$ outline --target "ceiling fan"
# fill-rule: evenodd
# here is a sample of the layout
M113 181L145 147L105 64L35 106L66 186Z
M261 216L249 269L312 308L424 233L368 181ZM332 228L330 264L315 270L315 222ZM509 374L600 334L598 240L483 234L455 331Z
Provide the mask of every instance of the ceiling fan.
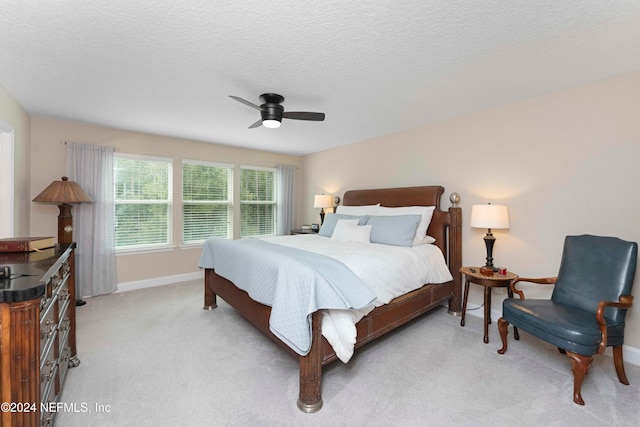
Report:
M261 115L261 119L249 126L249 129L258 127L262 125L268 128L278 128L283 118L300 120L315 121L323 121L326 114L317 112L285 112L284 108L281 104L284 100L283 96L271 93L260 94L261 105L259 106L237 96L229 95L229 97L235 100L260 111Z

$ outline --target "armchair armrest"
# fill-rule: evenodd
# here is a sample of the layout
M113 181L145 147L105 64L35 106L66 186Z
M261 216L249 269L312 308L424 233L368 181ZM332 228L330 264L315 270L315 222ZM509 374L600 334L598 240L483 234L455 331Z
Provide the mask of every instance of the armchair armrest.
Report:
M606 307L611 307L619 309L627 309L631 307L633 300L633 296L629 295L621 295L618 302L608 301L603 301L599 302L596 313L596 319L598 322L602 335L602 339L598 349L598 354L602 354L607 346L607 327L606 322L604 318L604 312Z
M524 292L521 290L516 288L516 283L521 282L526 282L545 285L552 284L556 284L557 277L549 277L547 278L520 278L516 279L510 283L510 287L512 291L517 294L523 300L525 299Z

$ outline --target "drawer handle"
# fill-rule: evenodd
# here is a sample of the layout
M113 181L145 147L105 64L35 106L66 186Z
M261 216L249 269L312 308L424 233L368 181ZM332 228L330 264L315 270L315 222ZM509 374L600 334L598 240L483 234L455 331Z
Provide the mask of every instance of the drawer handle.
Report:
M57 329L57 325L55 325L53 320L49 319L45 322L45 327L41 328L41 332L40 333L41 339L48 338L49 338L54 334L56 329Z
M41 373L41 382L45 382L46 380L50 380L53 378L54 374L54 370L53 369L47 374Z
M60 291L59 298L60 298L65 301L69 299L70 295L69 289L67 288L65 288Z
M69 317L65 317L65 318L61 320L59 325L58 330L63 332L67 330L69 327L71 323L71 321Z

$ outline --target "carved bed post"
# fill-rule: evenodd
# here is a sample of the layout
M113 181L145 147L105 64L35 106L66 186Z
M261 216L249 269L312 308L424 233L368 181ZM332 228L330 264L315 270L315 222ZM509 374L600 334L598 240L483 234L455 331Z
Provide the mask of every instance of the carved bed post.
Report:
M311 413L319 411L322 407L321 385L322 371L322 346L321 323L321 313L317 311L312 314L312 344L309 353L305 356L299 356L300 375L299 382L299 398L297 404L298 408L304 412Z
M453 297L449 302L449 313L456 314L461 313L461 308L462 280L460 270L462 266L462 215L461 208L457 207L449 207L449 213L451 218L451 222L449 226L449 243L448 252L449 268L453 277L454 286L453 291Z
M214 310L217 306L217 296L213 291L211 287L211 283L213 280L213 276L216 270L210 269L205 269L204 292L204 304L203 309L208 310Z

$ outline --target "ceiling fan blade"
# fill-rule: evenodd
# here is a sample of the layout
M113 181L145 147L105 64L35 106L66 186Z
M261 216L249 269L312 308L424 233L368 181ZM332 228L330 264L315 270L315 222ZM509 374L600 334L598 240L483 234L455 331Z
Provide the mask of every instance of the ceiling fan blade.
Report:
M249 129L260 127L262 124L262 119L261 119L257 121L256 122L249 126Z
M229 96L229 97L250 107L260 110L260 108L259 106L241 98L236 96L230 95Z
M311 112L286 112L283 114L283 118L302 120L317 121L323 121L325 118L325 113Z

